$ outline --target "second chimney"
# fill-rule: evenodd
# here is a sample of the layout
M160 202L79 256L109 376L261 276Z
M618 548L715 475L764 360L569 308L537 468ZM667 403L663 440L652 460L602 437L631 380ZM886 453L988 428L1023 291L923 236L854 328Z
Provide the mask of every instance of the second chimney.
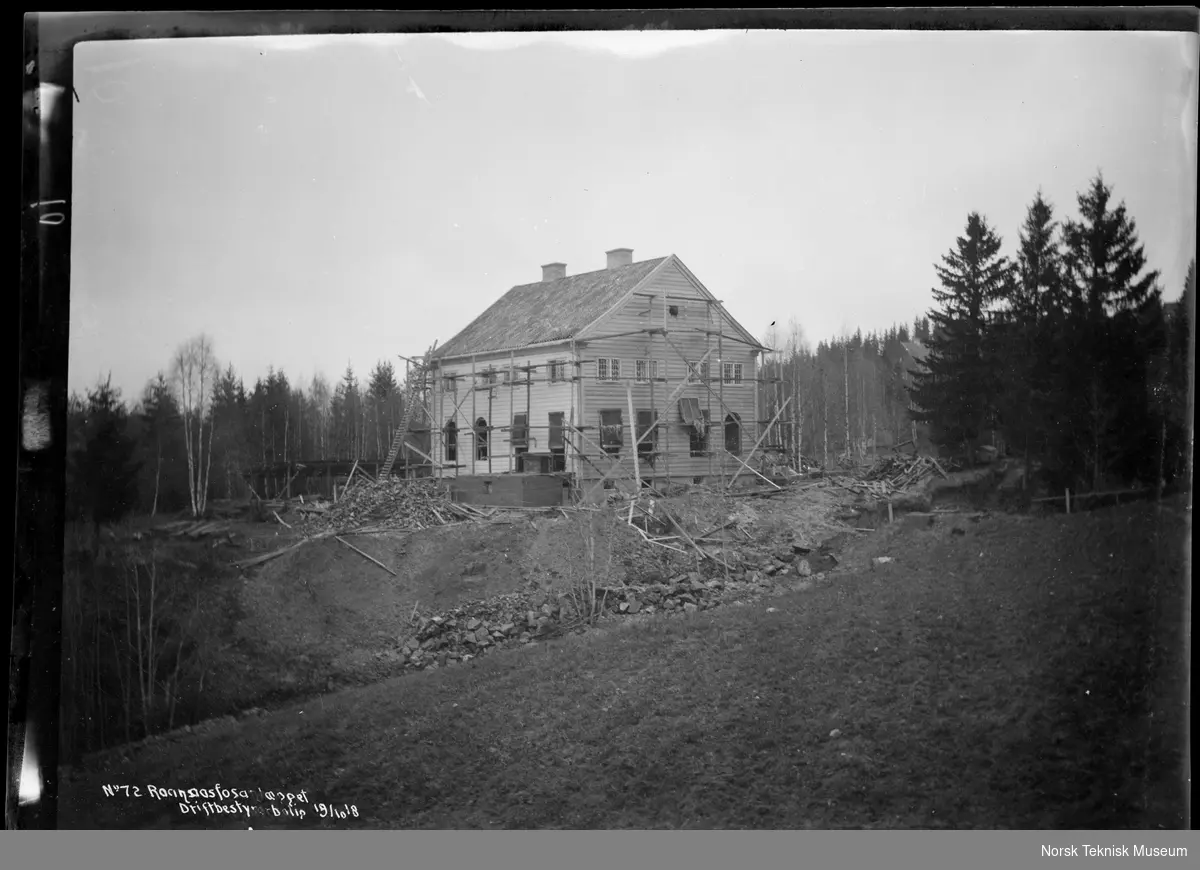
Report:
M618 248L606 252L607 254L607 268L612 269L630 265L634 262L632 257L633 253L632 249L624 248Z
M542 281L543 283L561 279L566 277L566 264L562 263L550 263L542 266L543 272L543 276Z

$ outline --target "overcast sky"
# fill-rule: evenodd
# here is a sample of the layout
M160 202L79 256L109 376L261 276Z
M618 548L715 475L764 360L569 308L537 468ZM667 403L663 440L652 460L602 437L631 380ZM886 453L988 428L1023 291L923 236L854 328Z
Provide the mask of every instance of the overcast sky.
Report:
M709 32L705 33L308 37L92 42L75 49L71 389L82 390L106 372L131 400L180 343L203 330L250 386L273 365L304 385L318 370L334 383L350 363L363 381L377 360L423 353L435 338L444 343L511 286L539 280L543 263L565 261L570 275L604 267L606 249L631 246L637 260L675 253L748 329L761 337L772 320L798 319L809 341L906 322L930 308L935 262L952 246L973 209L986 214L1013 254L1024 211L1040 186L1060 216L1075 216L1077 196L1101 168L1117 199L1126 201L1168 300L1179 296L1196 235L1196 36L1181 34L1105 33Z

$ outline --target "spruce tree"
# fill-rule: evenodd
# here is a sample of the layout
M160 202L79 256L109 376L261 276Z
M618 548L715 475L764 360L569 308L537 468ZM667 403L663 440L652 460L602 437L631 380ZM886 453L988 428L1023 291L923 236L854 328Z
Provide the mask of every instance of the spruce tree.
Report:
M915 374L912 395L917 408L914 417L930 424L932 438L941 445L966 446L981 442L994 424L998 383L997 363L987 343L989 323L996 302L1011 295L1012 267L1000 253L1001 240L982 215L973 212L968 216L966 232L936 268L942 288L932 290L937 307L929 312L932 328L927 342L929 349L924 371Z
M115 522L134 508L137 498L137 476L140 465L136 458L136 445L129 431L129 418L119 390L113 387L110 376L87 393L84 428L85 446L77 462L90 517L97 534L102 523Z
M1079 195L1080 220L1066 222L1064 229L1067 322L1062 344L1071 351L1062 368L1064 379L1061 395L1066 403L1065 430L1073 440L1066 458L1077 475L1097 489L1111 472L1127 480L1152 478L1159 453L1161 422L1153 411L1151 364L1165 345L1166 336L1157 271L1146 271L1145 249L1138 241L1135 223L1123 202L1112 208L1112 192L1099 173L1085 193Z
M1062 277L1062 259L1052 205L1045 200L1040 189L1029 207L1019 234L1019 246L1010 296L1003 304L1007 317L996 325L995 347L1004 373L1002 415L1007 438L1024 456L1027 468L1034 452L1043 453L1048 439L1057 431L1054 419L1059 402L1056 398L1057 384L1054 379L1063 345L1055 336L1061 329L1065 308Z

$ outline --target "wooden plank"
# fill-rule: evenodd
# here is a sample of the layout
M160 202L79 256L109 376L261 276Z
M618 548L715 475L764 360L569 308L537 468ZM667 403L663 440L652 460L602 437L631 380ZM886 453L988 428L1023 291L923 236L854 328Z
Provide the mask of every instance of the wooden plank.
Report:
M340 536L335 535L334 538L347 547L382 568L394 577L399 576L396 572L378 560L356 547L349 543Z
M638 454L638 449L646 433L635 439L631 452L632 456L636 488L635 493L635 498L640 494L641 486L640 464ZM637 429L637 421L632 398L632 387L627 383L626 388L627 403L630 419L630 431L636 435Z
M309 542L332 536L333 532L323 532L316 535L306 538L277 550L248 559L232 563L234 567L241 568L245 568L264 563L296 549Z
M405 447L430 463L436 468L451 467L436 461L416 447L408 443Z
M667 545L659 542L659 540L650 538L639 526L631 526L638 531L646 542L659 547L681 553L686 553L687 551L681 548Z
M727 415L734 413L732 409L723 403L721 396L704 380L702 379L697 382L704 386L710 396L717 398L719 406L721 410L722 418ZM664 339L681 358L686 362L686 357L683 351L666 336L664 334ZM699 362L697 366L701 365L705 362L712 351L710 349ZM717 371L722 380L722 393L723 391L723 371ZM710 404L710 423L711 421L711 402ZM722 424L722 438L724 429Z
M592 493L598 490L613 472L619 470L628 477L628 472L620 468L624 462L624 457L615 460L609 459L613 463L607 472L602 472L602 477L584 497L589 499ZM599 455L609 457L611 456L577 428L576 430L585 444L599 451ZM600 473L599 468L586 454L580 453L582 457Z
M777 490L781 490L782 488L756 470L751 467L739 457L731 452L723 449L723 452L726 453L743 466L744 469L748 470ZM732 480L729 485L732 486ZM741 469L737 472L740 473Z
M677 521L671 512L664 505L661 508L663 514L674 527L679 534L702 558L706 558L718 563L727 568L729 567L724 561L709 553L700 548L693 538L691 538L683 528L681 523Z
M755 443L747 457L747 463L742 464L749 469L748 462L759 448L762 442L767 436L778 419L791 402L790 396L779 408L768 424L766 428ZM741 473L741 469L739 469L730 481L729 486L731 487Z
M691 380L691 374L689 369L685 369L685 378L675 389L668 398L664 407L665 411L674 406L683 390L694 383ZM604 482L621 463L617 463L592 486L585 495L585 499L590 499L593 493L601 489ZM638 446L644 438L655 430L650 429L634 442L633 449L635 455ZM711 353L710 349L702 358L699 364L705 362ZM587 441L586 436L580 435Z

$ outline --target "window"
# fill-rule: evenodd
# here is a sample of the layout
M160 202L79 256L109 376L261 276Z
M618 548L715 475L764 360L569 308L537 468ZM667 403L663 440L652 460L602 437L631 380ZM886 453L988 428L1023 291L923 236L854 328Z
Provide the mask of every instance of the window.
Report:
M476 420L474 433L475 439L475 455L476 461L484 461L488 460L489 430L487 420L481 417Z
M709 378L709 361L702 362L692 362L688 363L689 371L689 375L694 378L707 382Z
M653 466L655 455L657 451L657 442L658 434L653 413L648 410L637 410L637 436L640 440L637 447L638 458L640 462ZM643 439L643 435L647 432L651 433Z
M551 360L549 363L549 379L551 383L565 382L567 380L566 373L566 362L563 360Z
M607 453L615 455L619 453L623 445L623 429L622 412L618 409L615 410L600 410L600 444L603 450Z
M725 421L724 433L725 441L725 450L735 455L741 455L741 424L740 417L735 413L726 416Z
M620 359L614 358L599 358L597 361L597 380L602 381L615 381L620 379Z
M479 375L484 385L493 385L497 383L498 373L496 369L492 367L483 370Z
M561 412L550 412L549 417L549 430L548 445L551 455L551 472L566 471L564 431L563 426L565 415Z
M678 317L679 313L679 306L675 305L670 305L668 308L669 315L673 317Z
M724 384L741 384L743 381L743 363L727 363L722 364Z
M658 381L660 368L658 360L652 360L640 359L635 361L635 381L638 383L649 383L652 379Z
M710 411L701 409L700 414L702 422L700 426L689 426L690 446L690 456L695 457L706 456L708 449L708 432L710 421Z
M458 377L455 375L449 375L442 378L443 391L446 393L457 393L457 383Z
M528 416L525 412L519 414L514 414L511 433L511 442L514 448L514 452L519 455L528 451Z
M444 442L445 448L444 453L446 462L457 462L457 427L455 422L452 418L446 424L444 428Z
M565 450L564 434L563 430L564 416L563 412L551 412L549 415L549 432L548 445L551 450Z

